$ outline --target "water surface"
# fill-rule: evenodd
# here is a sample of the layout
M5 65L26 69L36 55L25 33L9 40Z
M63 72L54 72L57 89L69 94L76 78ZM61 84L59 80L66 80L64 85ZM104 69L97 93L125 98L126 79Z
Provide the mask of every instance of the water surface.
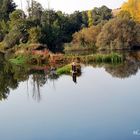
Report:
M0 135L2 140L74 140L140 140L140 110L139 112L140 104L140 73L139 68L140 66L138 54L131 55L124 64L116 65L103 64L97 65L93 64L87 65L82 67L82 75L77 78L77 83L73 83L71 75L65 75L53 78L48 76L45 71L37 72L35 71L27 72L21 68L12 68L7 63L1 64L0 71L0 99L1 97L0 106L0 119L1 123L0 128Z

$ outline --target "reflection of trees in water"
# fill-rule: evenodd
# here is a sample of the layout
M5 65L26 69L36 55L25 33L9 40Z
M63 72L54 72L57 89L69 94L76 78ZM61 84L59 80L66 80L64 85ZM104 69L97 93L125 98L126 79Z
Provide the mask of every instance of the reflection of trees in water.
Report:
M136 75L136 74L138 71L140 67L140 52L133 52L129 53L123 54L125 59L124 63L115 65L111 64L104 64L98 65L94 64L93 67L98 67L96 66L104 67L106 71L114 77L121 78L126 78L131 76L132 75Z
M28 80L31 74L32 78L32 92L30 93L35 100L40 101L41 99L41 87L43 87L47 82L49 78L49 81L53 82L54 87L55 89L55 80L59 79L58 75L57 75L53 73L49 73L49 70L32 70L28 68L24 67L11 65L10 63L6 62L5 61L3 57L1 56L0 60L3 60L1 61L0 62L0 100L5 99L8 97L11 88L12 90L16 89L21 81L27 81L27 93L29 93L28 86ZM124 53L125 61L123 64L116 65L108 64L92 64L93 67L104 67L106 71L112 75L114 77L122 78L126 78L137 73L140 67L140 52L133 52L135 53L125 54Z
M1 80L0 87L0 100L5 99L6 99L10 91L10 89L15 89L17 86L18 85L16 80L15 80L10 76L12 75L3 75L2 73L3 76L0 76L0 82ZM1 75L1 72L0 74Z
M14 72L9 69L11 67L6 66L8 65L4 63L1 63L0 66L0 100L5 99L6 99L10 91L10 89L16 89L18 85L18 83L16 79L14 77Z
M10 89L14 89L13 90L17 88L19 83L19 82L27 80L27 75L25 80L25 75L24 77L23 73L18 74L17 72L13 71L13 69L6 69L6 72L4 68L6 67L2 66L0 70L0 100L5 99L6 99L10 91ZM20 76L17 76L18 75Z
M39 101L41 100L41 96L40 87L41 87L46 84L46 83L48 79L55 80L59 77L55 75L50 75L50 74L45 72L45 70L40 70L42 71L36 70L32 70L27 67L27 68L22 66L18 66L12 65L4 60L4 57L1 62L0 60L0 100L5 99L7 98L10 92L10 89L14 90L15 89L16 89L21 81L27 81L27 95L29 92L28 81L31 74L32 76L32 96L35 100Z
M49 73L50 72L46 73L46 71L40 71L40 73L37 72L32 75L32 81L33 79L32 86L33 84L32 95L33 99L37 100L38 101L42 100L41 99L41 94L40 87L44 86L48 80L48 79L53 82L53 86L55 89L54 81L58 79L58 75Z
M41 87L46 83L47 79L48 78L44 75L46 74L33 74L32 76L33 84L33 88L32 92L33 90L32 94L33 92L32 96L35 100L40 101L41 99L40 87Z
M18 66L14 66L7 62L6 61L4 57L4 55L0 55L0 61L1 59L0 64L0 100L6 99L8 96L11 88L13 90L17 88L19 83L19 82L27 80L29 76L28 75L27 71L22 67Z
M117 66L111 66L113 65L109 66L105 66L105 70L109 73L114 77L122 78L126 78L132 75L135 75L138 71L138 67L137 63L130 62L126 62L122 64Z
M44 86L48 80L48 79L53 82L54 85L54 81L59 77L57 75L53 74L54 75L47 73L46 75L46 72L42 71L41 70L39 74L37 70L36 73L32 74L32 87L33 85L32 90L32 96L34 100L40 101L41 99L41 93L40 88Z

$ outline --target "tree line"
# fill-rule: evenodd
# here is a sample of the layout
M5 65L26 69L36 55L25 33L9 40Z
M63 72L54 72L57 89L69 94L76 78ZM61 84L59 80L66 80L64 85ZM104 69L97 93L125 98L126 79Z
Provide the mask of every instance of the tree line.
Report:
M138 8L140 4L139 0L129 0L128 2L124 3L118 15L114 17L112 13L112 10L105 6L99 7L100 8L95 7L94 9L80 12L78 10L71 14L67 14L60 11L56 11L52 9L44 9L41 4L33 0L32 5L28 7L28 14L24 12L24 11L20 9L16 9L16 4L11 0L1 0L0 3L0 48L6 49L10 49L21 44L32 44L36 43L45 44L49 50L54 51L59 51L63 49L64 43L70 43L74 45L76 44L82 47L91 46L97 48L106 49L122 49L129 48L133 46L140 46L140 29L139 20L140 22L139 15L139 8Z
M115 16L109 16L103 19L99 18L102 20L97 20L96 24L92 24L95 23L96 15L95 17L94 12L92 12L93 18L90 19L91 26L83 29L73 34L73 38L72 45L76 45L85 47L87 46L91 46L97 49L104 49L102 50L110 49L108 50L115 49L129 49L140 48L140 1L138 0L128 0L128 2L124 3L120 9L119 13ZM89 13L90 15L92 14L90 13ZM108 19L110 20L105 20Z

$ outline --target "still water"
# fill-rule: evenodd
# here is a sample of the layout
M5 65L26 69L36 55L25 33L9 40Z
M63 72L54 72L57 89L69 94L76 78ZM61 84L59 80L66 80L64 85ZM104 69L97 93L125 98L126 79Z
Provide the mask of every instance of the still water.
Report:
M82 75L77 78L77 83L73 83L71 75L63 75L59 77L51 78L42 72L38 73L34 72L25 72L23 69L13 68L5 63L1 65L0 70L0 99L1 97L0 106L0 139L3 140L139 140L140 138L140 74L139 67L140 69L139 55L134 55L128 57L126 62L117 66L107 65L99 65L91 64L82 67Z

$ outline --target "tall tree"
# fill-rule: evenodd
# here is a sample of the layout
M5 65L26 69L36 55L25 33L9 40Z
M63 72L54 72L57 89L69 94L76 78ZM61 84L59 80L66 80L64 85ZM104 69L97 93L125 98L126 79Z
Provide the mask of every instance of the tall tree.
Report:
M88 13L88 25L89 27L93 25L93 15L92 10L89 10Z
M112 18L112 10L105 6L103 6L98 8L96 7L92 10L93 18L93 24L96 25L100 23L105 20L110 20L108 19Z

